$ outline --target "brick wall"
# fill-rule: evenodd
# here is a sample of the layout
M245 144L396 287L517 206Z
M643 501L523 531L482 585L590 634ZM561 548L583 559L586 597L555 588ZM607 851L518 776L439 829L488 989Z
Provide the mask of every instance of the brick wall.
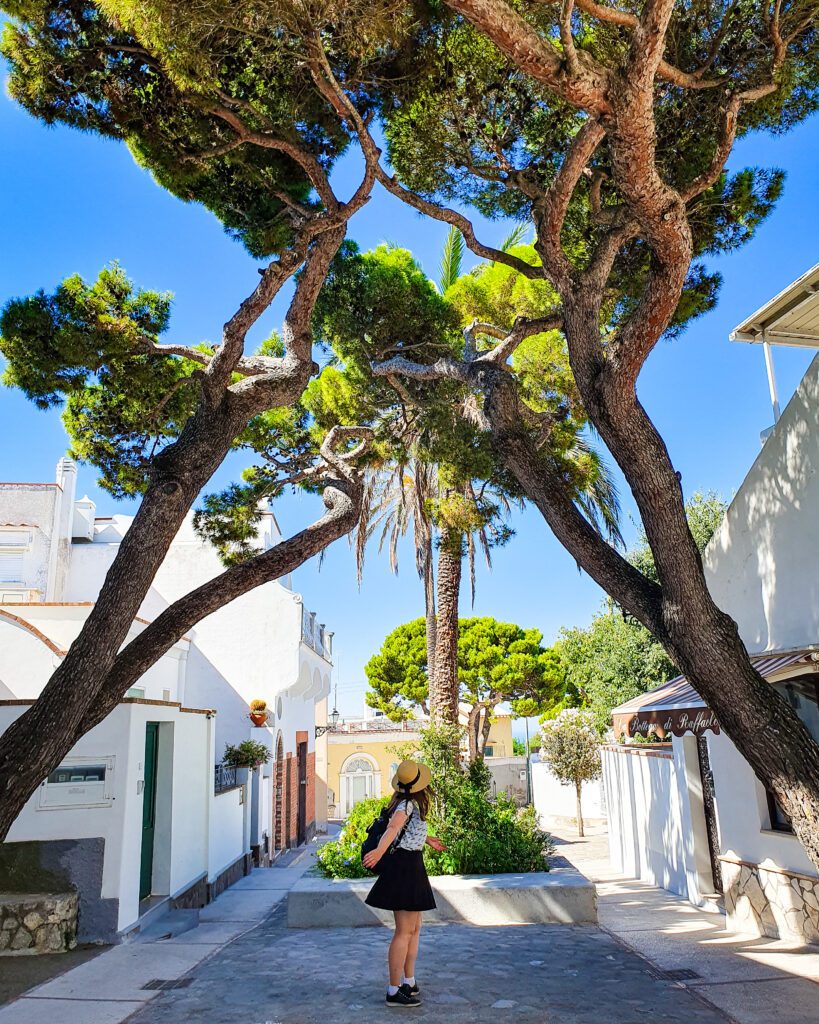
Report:
M275 784L273 794L274 805L273 810L274 819L273 832L275 839L275 849L280 850L296 846L298 841L298 817L299 785L298 755L289 751L282 761L274 763L274 776ZM306 765L307 781L305 799L305 834L308 842L316 832L316 754L308 751ZM296 736L297 750L299 743L308 743L308 732L299 732ZM278 786L281 790L281 795L278 800L275 793Z

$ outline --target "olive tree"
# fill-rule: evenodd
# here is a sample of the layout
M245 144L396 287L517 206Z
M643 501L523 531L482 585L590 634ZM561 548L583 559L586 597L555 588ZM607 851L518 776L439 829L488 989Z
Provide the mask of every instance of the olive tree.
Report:
M599 749L599 738L595 725L594 715L590 712L572 708L564 709L557 717L542 723L540 757L547 762L552 772L561 783L574 786L576 794L576 818L578 834L582 838L585 834L582 812L582 787L584 783L598 779L601 774L601 759Z

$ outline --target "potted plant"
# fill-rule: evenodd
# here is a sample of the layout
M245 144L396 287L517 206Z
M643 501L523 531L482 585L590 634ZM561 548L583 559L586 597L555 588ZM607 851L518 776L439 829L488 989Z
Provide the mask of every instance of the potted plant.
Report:
M258 727L265 725L267 723L268 715L267 704L265 700L260 699L256 699L250 702L250 718L254 725Z
M224 765L231 767L255 769L269 761L272 755L270 751L264 743L252 740L246 740L236 745L226 745L222 761Z

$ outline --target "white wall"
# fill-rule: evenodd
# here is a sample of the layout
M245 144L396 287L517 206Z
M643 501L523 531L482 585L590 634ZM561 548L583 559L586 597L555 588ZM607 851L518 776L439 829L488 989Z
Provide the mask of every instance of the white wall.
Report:
M214 796L211 807L208 860L208 877L211 881L239 858L250 846L244 842L246 832L245 821L249 806L245 799L246 787L239 787Z
M743 640L751 652L790 648L819 643L819 354L813 362L745 479L722 524L704 553L705 575L715 602L736 620Z
M615 870L629 877L641 879L688 897L688 880L684 859L683 825L674 760L670 752L650 751L637 751L631 748L602 747L601 751L607 804L609 812L609 842L611 863Z
M541 822L545 822L552 817L576 818L576 793L574 785L564 785L558 781L546 763L541 761L531 765L532 777L533 802ZM582 787L582 811L584 820L605 820L606 814L602 780L584 783Z
M708 736L709 754L715 781L717 815L722 853L751 863L778 866L785 870L815 876L816 870L799 842L793 835L771 830L765 792L751 768L727 736Z
M101 897L119 900L118 930L128 930L138 919L143 794L139 783L144 780L145 729L147 721L161 721L160 745L172 735L172 755L165 774L157 774L157 788L173 786L169 806L170 831L157 829L154 863L167 880L168 895L174 895L202 877L208 869L208 807L212 791L212 731L209 718L203 714L181 712L173 706L130 702L119 705L104 721L85 735L72 749L67 757L85 757L97 761L112 758L111 789L112 800L108 806L39 807L40 789L30 798L8 835L9 841L85 838L103 837L105 844ZM0 705L0 734L27 708L20 705ZM238 843L243 842L240 827ZM164 759L160 749L160 768Z

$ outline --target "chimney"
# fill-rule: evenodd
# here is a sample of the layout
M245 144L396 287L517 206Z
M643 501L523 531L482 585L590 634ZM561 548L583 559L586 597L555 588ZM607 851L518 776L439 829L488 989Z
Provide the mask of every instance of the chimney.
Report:
M74 503L72 538L75 542L93 542L96 505L87 495Z

